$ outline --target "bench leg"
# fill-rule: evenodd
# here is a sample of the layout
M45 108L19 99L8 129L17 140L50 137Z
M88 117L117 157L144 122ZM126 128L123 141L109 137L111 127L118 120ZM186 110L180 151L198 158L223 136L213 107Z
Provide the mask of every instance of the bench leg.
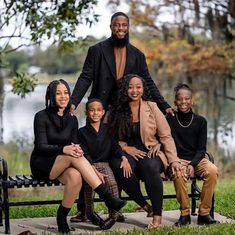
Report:
M210 211L210 215L214 220L214 204L215 200L215 196L213 193L212 200L212 206Z
M2 214L3 214L2 210L2 206L1 204L0 210L0 226L3 226L3 218ZM1 203L2 205L2 202L0 202Z
M191 215L197 216L195 215L197 215L196 210L196 200L197 198L193 196L192 195L191 202ZM196 181L197 180L193 179L191 185L191 194L194 195L198 192L197 191Z
M2 176L3 178L2 172L3 168L2 170L2 159L0 156L0 179L1 183L0 190L0 226L3 226L3 196L2 183L2 179L3 181Z
M0 186L0 226L3 226L3 200L2 193L2 189Z
M5 234L10 234L10 226L9 211L9 205L8 194L8 190L7 188L3 188L3 207L5 219Z

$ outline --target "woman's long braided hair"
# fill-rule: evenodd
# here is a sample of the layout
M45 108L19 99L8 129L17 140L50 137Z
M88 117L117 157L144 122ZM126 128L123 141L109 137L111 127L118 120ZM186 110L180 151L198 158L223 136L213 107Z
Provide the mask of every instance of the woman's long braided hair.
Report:
M108 120L109 125L111 133L112 134L119 140L126 140L131 135L133 122L132 124L132 115L131 110L129 105L130 99L128 96L128 89L130 81L132 78L137 77L142 81L144 89L144 92L142 98L144 100L151 100L151 97L144 80L143 79L143 78L138 75L134 74L129 74L121 78L118 82L118 90L116 96L113 100L113 102L112 106L110 110L110 114Z

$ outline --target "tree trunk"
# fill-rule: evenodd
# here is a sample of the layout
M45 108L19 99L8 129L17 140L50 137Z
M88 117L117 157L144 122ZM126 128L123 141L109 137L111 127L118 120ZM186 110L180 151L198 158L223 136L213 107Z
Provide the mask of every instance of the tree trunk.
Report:
M3 142L3 133L4 129L3 124L3 113L4 97L4 80L2 72L2 70L0 67L0 144L4 143Z

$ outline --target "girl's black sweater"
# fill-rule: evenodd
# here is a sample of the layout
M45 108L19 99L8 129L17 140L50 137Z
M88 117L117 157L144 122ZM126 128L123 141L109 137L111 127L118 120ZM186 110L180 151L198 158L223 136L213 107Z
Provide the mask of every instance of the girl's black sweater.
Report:
M207 122L205 118L201 116L196 114L191 110L187 113L184 113L178 110L175 116L169 115L166 117L169 124L171 128L171 132L175 142L177 150L178 156L179 158L190 161L190 164L194 167L204 158L206 150L207 138Z

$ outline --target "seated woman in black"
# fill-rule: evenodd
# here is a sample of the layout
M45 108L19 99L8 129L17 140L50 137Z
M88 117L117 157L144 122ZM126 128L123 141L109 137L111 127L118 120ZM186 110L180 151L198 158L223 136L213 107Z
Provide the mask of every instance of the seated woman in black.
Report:
M88 161L83 155L83 152L78 143L77 136L78 126L78 122L76 117L70 114L69 110L71 105L70 100L70 90L68 84L64 80L60 79L51 82L47 88L46 97L46 108L35 114L34 125L35 145L31 157L30 164L32 173L37 179L52 180L58 179L64 186L64 193L62 202L57 211L57 221L59 233L68 233L70 230L67 221L67 216L81 188L82 182L82 178L97 192L100 197L104 199L106 206L110 209L119 210L124 206L125 202L118 198L114 198L101 181Z

